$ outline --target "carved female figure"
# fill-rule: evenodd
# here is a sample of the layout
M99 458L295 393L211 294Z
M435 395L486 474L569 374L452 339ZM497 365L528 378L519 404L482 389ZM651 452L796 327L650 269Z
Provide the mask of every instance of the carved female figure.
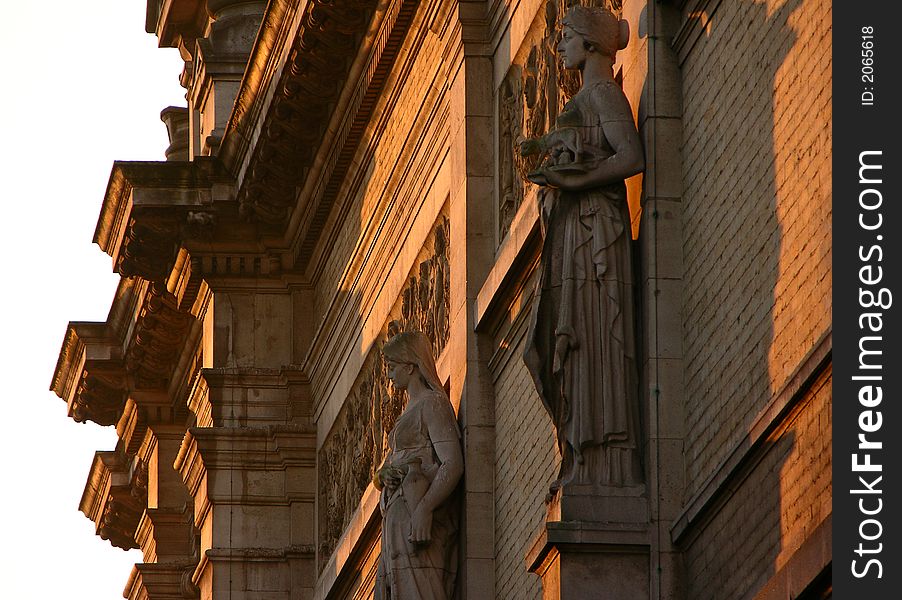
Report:
M557 117L555 128L544 136L521 143L521 153L545 155L544 163L527 177L539 186L544 242L525 358L541 397L555 424L562 461L559 478L552 485L552 493L565 484L618 485L640 484L643 478L639 455L638 380L636 362L630 223L624 179L644 169L644 155L628 102L612 75L615 52L627 46L628 26L604 8L571 7L563 19L562 37L557 49L565 68L582 71L582 86Z
M421 332L404 332L395 336L385 344L383 351L393 385L408 392L408 404L389 435L389 453L374 477L376 486L381 490L380 505L383 514L381 556L378 571L375 598L379 600L449 600L453 593L457 564L457 537L458 516L451 496L463 472L463 462L458 425L451 405L437 374L430 341Z

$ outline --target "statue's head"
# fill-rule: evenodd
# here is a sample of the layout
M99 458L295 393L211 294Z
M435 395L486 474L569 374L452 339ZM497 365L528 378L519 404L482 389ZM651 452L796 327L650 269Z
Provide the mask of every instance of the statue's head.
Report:
M563 27L570 30L582 38L587 50L590 48L597 52L613 59L617 51L625 48L629 39L629 26L627 21L620 19L607 9L600 7L573 6L569 9L562 20Z
M432 352L432 344L424 333L416 331L399 333L391 338L383 347L382 351L386 361L401 369L407 369L411 376L419 375L427 386L435 391L443 392L443 388L438 376L434 358ZM406 383L399 387L407 387Z

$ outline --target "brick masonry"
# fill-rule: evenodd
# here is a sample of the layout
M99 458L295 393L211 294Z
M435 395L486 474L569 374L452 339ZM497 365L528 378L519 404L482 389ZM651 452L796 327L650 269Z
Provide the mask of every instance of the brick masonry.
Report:
M557 472L559 460L555 445L553 425L543 406L522 358L527 324L526 314L521 313L508 334L494 362L496 413L495 510L495 556L496 597L507 599L539 600L543 597L540 577L526 572L525 555L540 531L546 515L544 497Z
M683 340L686 411L686 499L693 496L747 434L753 421L831 326L831 5L825 0L711 2L711 21L682 63L684 107L683 124L684 256ZM771 439L742 483L691 537L684 550L689 599L752 598L831 513L831 375L828 367Z
M832 402L832 377L828 369L815 383L784 424L785 428L766 442L761 458L728 501L703 527L686 551L685 557L689 586L688 598L695 600L751 599L766 582L786 564L793 554L831 512L832 500L831 406Z
M711 23L682 64L684 104L684 279L683 340L687 407L686 438L687 497L692 495L741 439L754 419L831 324L831 131L831 7L825 0L752 1L719 2Z

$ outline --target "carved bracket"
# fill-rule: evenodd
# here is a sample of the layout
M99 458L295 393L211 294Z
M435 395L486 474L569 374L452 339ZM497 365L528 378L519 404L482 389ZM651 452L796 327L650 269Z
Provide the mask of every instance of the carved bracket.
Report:
M95 523L97 534L115 546L126 550L138 547L135 537L139 522L147 503L147 465L138 459L131 464L120 452L96 452L80 505L80 510Z
M161 286L153 286L148 292L137 320L131 340L125 355L125 369L134 379L134 386L138 389L166 389L188 329L193 320L191 315L179 310L176 298Z

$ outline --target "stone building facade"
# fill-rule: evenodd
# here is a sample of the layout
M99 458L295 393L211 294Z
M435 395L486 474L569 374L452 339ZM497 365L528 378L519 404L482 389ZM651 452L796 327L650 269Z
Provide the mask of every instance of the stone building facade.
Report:
M73 419L116 428L119 444L95 455L80 506L100 536L119 548L141 548L144 560L122 577L129 600L371 598L380 546L378 494L371 482L405 398L390 387L379 348L392 332L415 329L428 333L461 428L465 469L458 496L462 511L457 596L462 599L638 598L684 600L827 598L831 595L831 4L826 0L597 0L630 23L631 40L614 65L645 145L646 171L628 181L638 279L642 436L646 488L625 514L613 499L601 524L557 522L543 501L559 463L553 428L521 359L541 242L535 187L523 178L531 166L514 151L518 140L544 133L578 83L557 64L556 35L567 0L480 1L458 0L148 0L147 31L183 55L187 107L162 111L171 141L164 162L115 162L93 237L122 277L106 323L70 322L52 384Z

